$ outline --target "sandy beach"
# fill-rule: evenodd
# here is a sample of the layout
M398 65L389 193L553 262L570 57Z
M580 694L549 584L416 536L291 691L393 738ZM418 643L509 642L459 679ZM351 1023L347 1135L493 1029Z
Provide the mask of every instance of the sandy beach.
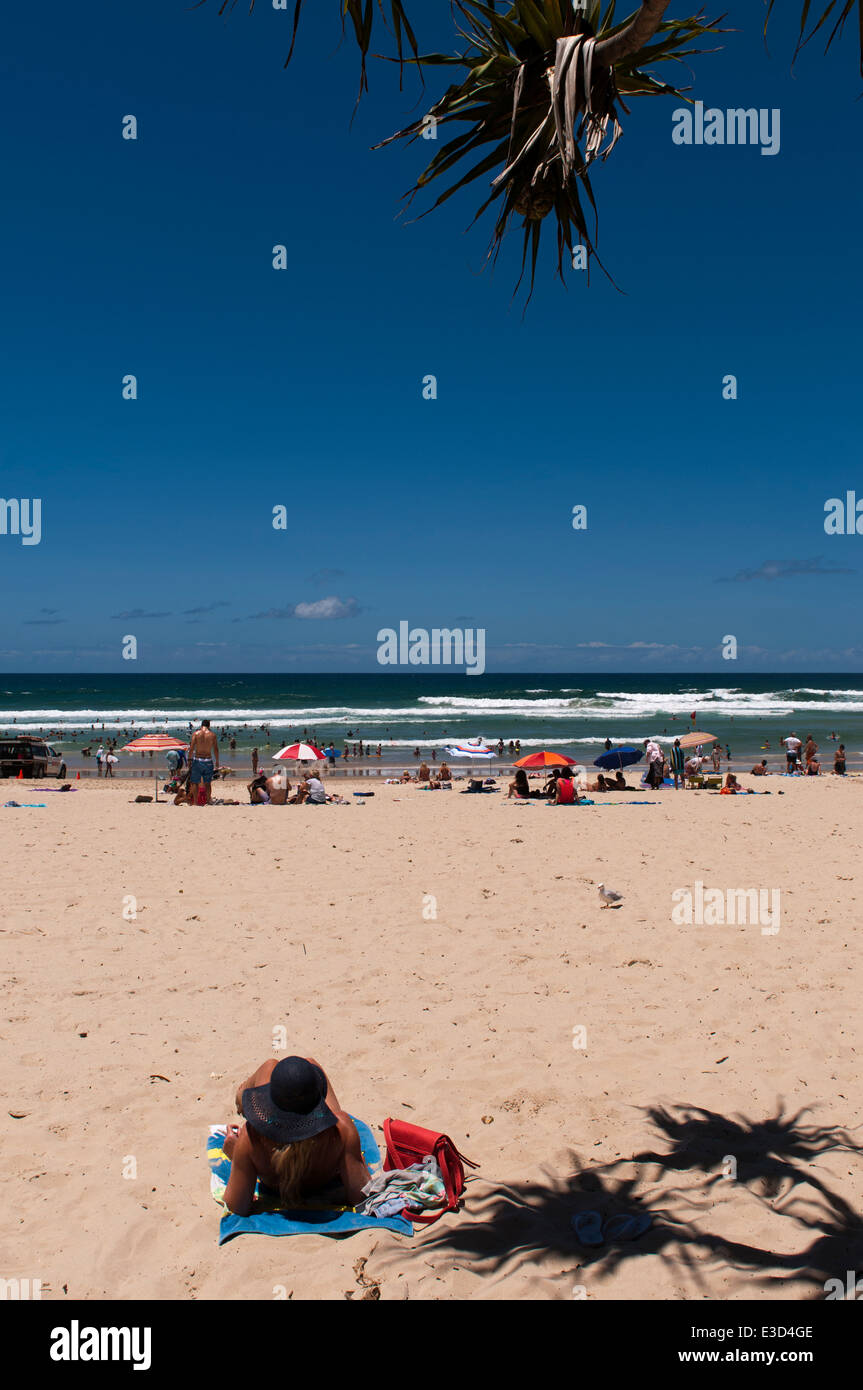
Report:
M131 784L82 783L74 794L40 796L45 784L4 783L15 799L47 803L44 809L4 809L3 1128L10 1211L1 1257L6 1274L42 1279L43 1298L269 1299L278 1285L293 1299L363 1297L355 1265L386 1299L823 1298L823 1281L862 1262L863 1162L842 1149L817 1152L836 1130L855 1130L863 1108L854 1023L860 992L857 872L863 781L769 779L770 797L667 793L575 809L381 786L363 806L182 808L130 802ZM204 1151L208 1126L228 1120L235 1086L268 1054L282 1025L291 1051L310 1052L326 1065L345 1105L377 1132L388 1115L445 1131L481 1168L469 1181L464 1209L411 1238L366 1231L347 1239L238 1237L220 1249ZM671 919L671 891L701 881L708 886L781 888L781 930L767 935L757 925L677 926ZM570 1218L583 1210L652 1212L653 1228L632 1244L588 1250L576 1241ZM599 880L624 894L620 909L600 907ZM123 919L133 896L138 919Z

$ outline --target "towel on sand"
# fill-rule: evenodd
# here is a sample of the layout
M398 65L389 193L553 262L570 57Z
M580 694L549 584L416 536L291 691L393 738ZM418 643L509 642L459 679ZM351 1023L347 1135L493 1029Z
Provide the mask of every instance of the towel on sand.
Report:
M246 1218L226 1211L223 1199L230 1172L230 1161L221 1147L225 1136L224 1125L210 1128L207 1146L211 1195L224 1211L220 1223L219 1245L242 1233L255 1233L274 1236L309 1234L336 1236L348 1235L363 1228L387 1229L410 1236L414 1232L411 1222L400 1216L377 1217L358 1214L354 1209L338 1202L337 1195L328 1200L326 1192L289 1210L280 1207L278 1196L258 1186L255 1212ZM372 1132L365 1123L353 1117L357 1128L365 1161L373 1177L380 1160L380 1152Z

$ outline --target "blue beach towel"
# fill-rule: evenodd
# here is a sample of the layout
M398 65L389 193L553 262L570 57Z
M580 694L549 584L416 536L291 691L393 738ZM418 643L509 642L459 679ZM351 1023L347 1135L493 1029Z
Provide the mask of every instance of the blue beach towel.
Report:
M611 802L604 801L599 805L608 806L633 805L643 806L646 805L656 805L657 803L651 801L639 800L634 801L630 800L631 801Z
M325 1192L320 1198L304 1202L297 1208L287 1210L278 1206L278 1197L260 1189L260 1183L256 1190L257 1208L254 1214L244 1217L229 1212L224 1208L223 1196L230 1174L230 1161L221 1147L225 1132L224 1127L212 1127L207 1142L211 1194L222 1209L219 1237L220 1245L239 1234L252 1233L273 1236L308 1234L335 1236L349 1235L359 1230L373 1228L390 1230L409 1236L413 1233L412 1222L400 1216L382 1218L357 1214L353 1209L333 1201L328 1205ZM353 1117L359 1134L364 1159L372 1175L380 1162L380 1152L372 1132L365 1123Z

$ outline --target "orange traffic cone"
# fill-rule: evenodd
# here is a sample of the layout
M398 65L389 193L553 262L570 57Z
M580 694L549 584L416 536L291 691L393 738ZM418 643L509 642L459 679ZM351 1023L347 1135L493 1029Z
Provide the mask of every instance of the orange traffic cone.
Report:
M18 778L17 777L18 780L23 779L23 769L19 769Z
M80 772L79 770L76 774L76 780L80 780Z

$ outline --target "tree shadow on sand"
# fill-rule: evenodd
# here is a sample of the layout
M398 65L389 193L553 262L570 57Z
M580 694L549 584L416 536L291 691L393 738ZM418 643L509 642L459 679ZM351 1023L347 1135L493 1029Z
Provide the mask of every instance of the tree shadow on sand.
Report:
M863 1153L848 1131L835 1126L802 1123L809 1109L787 1116L781 1103L775 1115L757 1122L740 1115L730 1117L689 1105L648 1108L645 1113L664 1145L606 1165L588 1166L570 1149L562 1173L543 1165L540 1179L506 1186L477 1176L470 1180L464 1211L424 1235L420 1249L425 1256L442 1255L484 1277L507 1277L528 1265L565 1260L580 1277L591 1271L603 1280L632 1259L658 1254L702 1294L709 1294L705 1275L710 1271L736 1272L749 1297L787 1283L802 1284L813 1298L824 1298L824 1282L863 1269L863 1217L811 1166L822 1155L832 1152ZM703 1227L704 1213L717 1213L718 1183L736 1201L752 1202L784 1222L784 1244L794 1244L791 1254L731 1239ZM601 1211L604 1222L618 1213L651 1213L652 1226L635 1241L587 1249L578 1241L572 1219L587 1210ZM687 1172L696 1180L688 1187L667 1183L673 1173ZM736 1176L728 1177L729 1159L735 1160ZM639 1170L617 1175L622 1168Z
M756 1196L771 1202L776 1210L802 1186L816 1190L836 1215L847 1222L854 1214L846 1202L819 1178L811 1166L817 1158L829 1152L863 1153L863 1146L854 1141L851 1132L838 1126L802 1124L803 1117L812 1113L811 1106L787 1116L780 1100L775 1115L757 1123L741 1115L730 1117L695 1106L649 1107L645 1112L655 1133L669 1145L663 1151L647 1150L634 1155L626 1162L654 1165L654 1178L661 1172L698 1170L705 1175L701 1188L706 1197L715 1185L729 1181L729 1171ZM606 1172L619 1167L620 1163L607 1165Z

